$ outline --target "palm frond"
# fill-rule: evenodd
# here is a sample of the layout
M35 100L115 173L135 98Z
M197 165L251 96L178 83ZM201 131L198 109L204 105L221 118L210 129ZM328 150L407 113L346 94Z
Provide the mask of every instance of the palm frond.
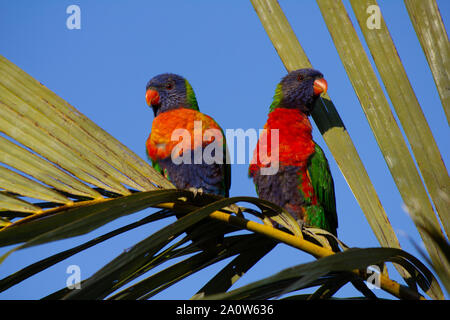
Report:
M441 154L413 90L384 20L380 12L380 29L369 29L366 25L367 14L365 9L372 5L377 5L376 0L358 1L352 0L351 4L374 61L379 72L396 113L405 132L424 181L447 235L450 235L450 200L447 196L450 192L450 181L447 170L443 161Z
M427 220L424 223L420 222L415 222L418 228L424 232L428 234L428 235L440 250L442 256L446 259L447 263L450 263L450 244L448 240L444 237L440 231L436 229L432 223ZM431 265L433 269L438 276L446 290L448 295L450 292L450 274L446 268L441 264L436 264L431 261L430 260L419 244L414 241L412 241L414 245L418 251L429 265Z
M450 81L449 77L450 65L450 44L448 40L448 36L440 14L439 9L435 0L404 0L407 9L412 23L421 45L424 52L435 81L436 85L448 122L450 123Z
M104 297L111 292L111 289L116 289L118 285L123 285L139 274L139 270L155 259L159 251L171 241L190 227L201 220L207 217L217 210L241 200L240 198L230 198L216 201L196 210L158 231L134 246L126 252L120 255L97 272L83 283L83 287L75 292L71 292L66 298L78 298L87 299Z
M174 188L171 184L160 176L154 169L130 150L67 103L5 58L0 55L0 130L9 138L1 137L0 145L6 152L2 156L1 161L22 173L5 168L1 169L18 182L26 180L25 174L41 181L43 185L35 188L41 191L37 195L19 184L13 191L10 185L6 185L7 181L1 180L0 188L33 198L71 204L70 200L54 191L50 187L75 195L98 199L102 196L91 187L95 186L122 195L127 195L131 193L125 185L140 191L153 190L157 187Z
M395 119L379 82L361 43L342 3L337 1L319 0L317 2L347 73L384 157L408 211L418 215L422 218L426 217L432 221L434 225L439 226L438 221L412 157L405 142L401 131ZM436 247L426 234L420 233L434 263L445 263Z
M36 262L0 280L0 292L5 290L50 267L80 252L96 245L113 237L148 223L172 216L174 213L167 210L160 210L140 220L119 228L75 247L68 249Z
M371 248L361 249L353 248L343 252L339 253L320 259L316 261L292 267L267 278L252 283L226 293L208 296L202 299L268 299L309 287L312 285L324 284L331 279L338 279L342 280L342 273L350 274L352 270L359 269L365 270L368 266L377 264L381 262L392 261L402 264L405 268L419 272L417 275L420 279L419 283L425 290L429 289L433 282L433 277L431 273L422 263L402 250L394 248ZM401 291L402 298L416 299L419 297L414 295L410 296L411 292L409 290L403 291L404 287ZM347 282L354 278L348 276L344 278Z

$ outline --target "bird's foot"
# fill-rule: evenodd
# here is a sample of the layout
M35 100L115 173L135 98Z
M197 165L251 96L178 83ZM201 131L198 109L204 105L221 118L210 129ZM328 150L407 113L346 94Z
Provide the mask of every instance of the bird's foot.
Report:
M307 228L307 224L301 219L296 219L296 221L298 224L301 230L303 230L306 226Z
M194 197L194 199L198 196L196 195L201 195L199 196L203 195L203 190L202 188L198 188L190 187L188 190L193 193Z

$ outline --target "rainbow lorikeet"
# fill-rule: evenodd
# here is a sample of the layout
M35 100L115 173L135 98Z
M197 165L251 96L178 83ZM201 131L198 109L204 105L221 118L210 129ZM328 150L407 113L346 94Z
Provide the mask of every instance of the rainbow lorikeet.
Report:
M273 100L263 132L259 139L249 171L249 176L252 177L259 197L274 203L286 209L299 223L324 229L336 235L337 221L334 186L328 162L323 151L312 139L312 127L308 117L312 110L315 101L321 93L326 91L327 83L320 72L312 69L301 69L288 73L277 86ZM270 136L273 129L278 129L278 145L274 145ZM264 174L263 169L269 166L279 169Z
M155 117L152 124L151 132L146 142L147 154L152 161L153 167L167 178L179 189L189 189L228 197L231 180L231 174L230 165L226 163L226 141L222 130L215 120L200 112L195 94L189 82L184 78L176 74L167 73L154 76L146 85L146 100L148 105L152 107ZM213 142L220 145L223 156L219 161L204 161L202 150ZM187 134L180 147L180 140L172 135L178 130ZM206 137L211 130L217 134L212 137ZM216 149L209 154L214 158Z
M231 183L231 171L230 164L226 162L226 144L224 132L217 123L210 117L200 112L195 94L189 82L184 78L175 74L165 73L154 77L146 84L146 100L148 105L152 107L155 117L152 124L151 132L146 142L146 150L154 168L163 175L179 189L188 189L194 192L194 199L198 192L212 194L228 197ZM207 219L199 222L185 231L193 242L202 249L209 252L215 252L222 245L223 235L227 226L220 222ZM209 153L209 160L202 153L212 146L218 146ZM218 235L204 236L210 234L205 230L215 230ZM181 135L173 135L181 130ZM176 214L178 219L183 215Z

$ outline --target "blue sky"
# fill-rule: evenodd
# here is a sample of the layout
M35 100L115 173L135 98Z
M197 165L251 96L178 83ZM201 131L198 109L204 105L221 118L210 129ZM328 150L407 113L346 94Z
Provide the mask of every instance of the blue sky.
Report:
M171 72L185 76L194 88L201 111L215 118L224 129L258 129L264 125L275 87L286 71L249 1L193 1L112 1L0 0L0 53L59 95L139 155L145 159L145 143L150 131L154 113L145 104L145 85L150 78L160 73ZM314 67L323 73L328 83L328 91L356 147L404 250L420 257L405 234L420 244L420 238L413 224L402 208L402 201L343 67L316 3L311 0L279 0L280 4ZM380 1L380 7L407 73L446 163L450 155L449 128L429 68L402 0ZM65 286L68 265L79 265L83 279L129 247L163 226L165 222L142 227L129 234L117 237L92 249L74 256L0 294L0 299L37 299ZM350 246L369 247L379 246L376 239L318 130L314 124L314 138L324 149L329 160L335 183L339 221L338 236ZM149 214L147 210L115 221L87 235L19 251L10 256L0 267L0 278L51 254L83 242ZM237 286L265 277L290 266L309 261L312 257L280 244L238 282ZM182 299L191 297L228 260L182 281L154 298L162 299ZM247 178L247 165L233 165L231 195L256 196L252 181ZM66 26L66 8L74 3L81 8L81 30L69 30ZM440 0L438 4L445 24L449 21L450 1ZM337 296L360 295L347 285ZM348 2L344 1L354 26L358 25ZM396 271L391 267L392 276L397 280ZM0 253L5 252L9 248L0 248ZM391 297L381 292L381 297Z

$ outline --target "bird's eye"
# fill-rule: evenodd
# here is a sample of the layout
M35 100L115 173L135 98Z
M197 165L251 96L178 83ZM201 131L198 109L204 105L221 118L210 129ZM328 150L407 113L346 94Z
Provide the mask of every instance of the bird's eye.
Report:
M299 74L298 76L297 74L297 80L300 81L301 81L305 78L303 76Z
M167 83L165 87L165 88L169 90L173 89L174 85L173 87L173 83Z

